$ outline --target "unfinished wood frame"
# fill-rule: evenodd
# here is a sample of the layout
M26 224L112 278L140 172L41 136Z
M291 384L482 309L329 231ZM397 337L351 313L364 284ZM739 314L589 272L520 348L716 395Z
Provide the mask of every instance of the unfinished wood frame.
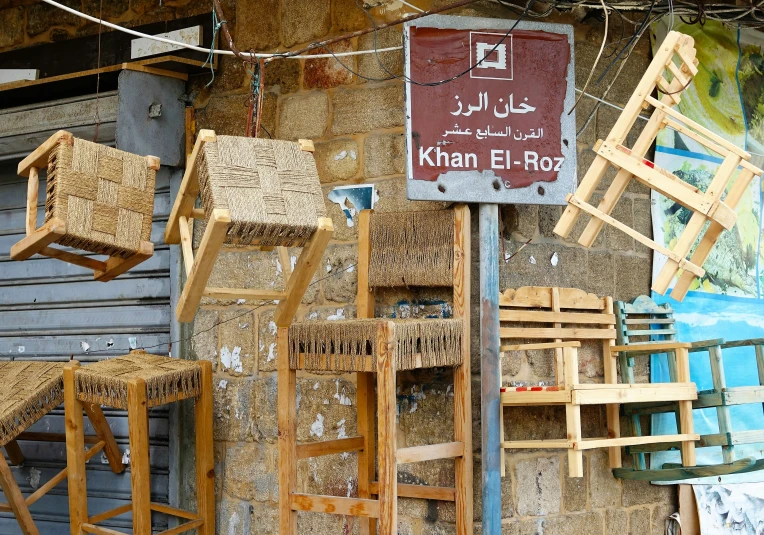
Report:
M149 426L146 382L142 379L130 379L127 386L128 424L129 432L132 502L96 515L88 515L85 463L92 455L93 448L85 450L86 441L83 432L83 407L87 413L98 407L81 401L77 395L75 377L80 364L74 361L65 366L64 373L67 466L69 472L70 522L72 535L88 533L99 535L117 535L118 531L97 525L101 522L126 513L132 513L134 535L152 535L151 512L155 511L173 516L186 521L178 526L161 532L156 535L172 535L196 528L198 535L215 535L214 469L212 427L212 368L210 362L200 361L200 393L195 399L196 479L197 513L151 502L149 451ZM101 419L111 437L105 417Z
M288 329L292 317L277 317L278 368L279 484L280 534L297 535L297 510L357 516L361 535L395 535L397 531L397 497L453 501L456 507L456 535L471 535L473 531L473 501L471 391L469 317L470 295L470 214L467 205L457 205L454 209L453 315L463 320L462 349L462 365L454 367L454 442L405 448L396 448L396 386L395 323L381 320L377 332L376 369L356 373L358 421L358 437L297 445L296 439L296 370L289 365ZM297 459L341 453L347 451L358 451L358 498L306 495L297 492ZM455 461L455 487L401 484L397 483L397 464L449 458ZM369 271L371 258L370 227L371 210L364 210L359 213L359 244L357 310L358 318L374 318L374 293L369 284Z
M683 463L687 466L695 466L694 443L699 437L693 431L690 403L697 398L696 386L689 381L689 367L674 382L662 384L619 384L615 359L622 348L616 347L616 321L612 297L600 297L574 288L538 287L524 287L505 291L499 297L499 314L502 357L505 351L553 350L555 366L555 386L509 386L501 388L502 426L502 458L506 449L568 449L569 477L583 477L583 450L595 448L608 448L611 469L618 469L622 466L621 447L649 443L677 442L683 444ZM546 440L506 440L502 414L506 407L560 405L565 406L567 438ZM619 410L621 404L657 401L686 403L679 408L684 416L678 435L635 437L621 437ZM579 379L578 348L587 340L601 343L604 367L604 384L582 384ZM607 433L604 438L583 438L580 413L582 405L606 405ZM680 361L686 363L689 344L684 344L677 351L686 351ZM523 340L534 339L533 343L518 343Z
M705 276L702 266L723 230L730 230L736 222L735 208L754 177L761 177L762 171L750 163L750 154L671 108L680 101L680 96L697 72L694 44L692 37L673 31L667 35L617 121L604 141L600 139L593 148L597 155L575 193L567 196L568 206L553 231L564 238L568 236L583 211L592 217L577 242L584 246L591 247L605 223L615 227L645 245L667 257L667 261L653 284L653 290L664 295L677 273L683 271L671 294L677 300L682 301L695 278ZM669 249L610 216L632 178L691 210L692 216L673 248ZM722 161L706 191L702 191L644 158L657 134L664 128L670 128L687 136L719 155ZM655 109L631 149L623 145L641 111L650 105ZM619 170L597 207L588 203L610 166ZM703 236L691 257L686 257L702 232ZM656 88L663 94L660 101L650 96ZM741 170L733 182L733 176L740 166ZM703 234L706 223L710 224Z
M702 467L705 475L720 475L764 469L764 461L746 463L735 456L735 445L764 442L764 430L734 431L729 407L749 403L764 404L764 339L741 340L727 343L722 339L693 342L687 350L691 354L708 353L713 389L699 392L697 400L692 401L692 410L715 408L719 432L700 435L695 447L721 447L723 462L718 465ZM618 345L632 348L619 353L622 382L634 383L634 355L648 356L666 353L670 380L677 380L680 374L675 347L683 344L676 342L677 332L674 325L673 309L667 304L658 305L649 296L639 296L630 303L618 302L616 309ZM723 348L751 347L755 349L758 374L758 385L728 388L724 372ZM642 479L665 480L684 479L697 476L691 468L670 479L662 469L646 470L645 453L682 448L678 443L645 444L630 446L627 451L633 455L635 468L643 473L639 474L623 471L623 477L638 477ZM681 415L676 406L653 402L627 408L624 412L630 418L633 435L642 436L640 416L658 413L676 412L678 425L681 421Z
M217 257L223 246L231 221L228 210L214 209L212 214L206 214L203 208L193 208L199 192L199 182L195 162L205 143L216 141L215 131L200 130L192 151L187 161L186 170L165 231L164 241L169 244L180 244L187 278L176 309L176 316L180 322L189 322L193 320L202 297L221 299L279 300L276 317L282 319L277 324L290 324L333 233L333 224L330 218L319 218L317 230L305 245L293 271L286 244L277 247L285 279L285 291L264 290L245 288L220 288L206 287ZM194 219L207 220L207 225L196 255L193 251L192 234ZM302 151L313 152L314 146L311 140L298 140ZM263 251L273 247L262 247Z
M103 282L108 282L150 258L155 250L152 242L140 241L137 252L126 258L111 256L104 261L50 246L66 235L67 223L60 219L52 218L37 229L39 176L39 169L47 167L49 155L63 136L72 137L67 131L58 131L19 163L17 173L23 177L28 177L27 199L25 225L26 236L11 247L11 259L22 261L36 254L65 261L94 271L94 279ZM159 158L152 156L146 156L147 167L156 171L160 166Z

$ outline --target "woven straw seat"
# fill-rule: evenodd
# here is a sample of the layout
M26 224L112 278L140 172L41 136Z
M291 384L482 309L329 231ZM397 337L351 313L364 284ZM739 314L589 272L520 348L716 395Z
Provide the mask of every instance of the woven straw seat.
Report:
M169 357L149 354L141 350L135 350L124 356L100 361L78 369L75 378L77 398L82 401L100 404L121 409L128 409L128 383L133 379L141 379L145 381L147 390L147 402L149 408L189 398L197 397L200 393L200 365L196 362L176 359Z
M0 363L0 420L0 446L4 446L61 403L64 399L62 373L64 363L35 362L13 361Z
M295 324L289 328L289 356L292 369L320 371L356 371L374 372L377 367L377 328L388 322L394 325L396 351L395 370L455 366L462 364L462 338L464 321L460 319L360 319L343 321L313 321Z
M303 151L297 142L219 135L215 142L206 142L198 153L196 161L202 203L208 216L216 209L229 210L231 221L225 242L246 245L255 243L266 246L279 245L303 245L318 228L318 219L327 215L314 158L310 152Z

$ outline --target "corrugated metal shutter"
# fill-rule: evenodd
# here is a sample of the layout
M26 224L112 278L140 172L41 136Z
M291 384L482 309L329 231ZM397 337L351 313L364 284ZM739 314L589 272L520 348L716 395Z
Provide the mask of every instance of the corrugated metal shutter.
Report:
M84 364L125 353L125 348L158 346L148 350L157 354L168 354L171 324L170 252L162 237L171 206L170 191L170 171L165 168L158 172L152 239L156 246L153 258L108 284L92 281L92 271L52 259L37 257L20 263L9 259L10 246L24 235L26 180L16 175L17 155L33 143L67 124L40 124L38 128L46 133L33 136L1 131L11 126L8 112L0 112L0 192L0 360L44 360L67 361L72 354ZM23 493L28 494L66 465L65 443L19 442L26 459L24 466L12 468ZM129 502L131 498L129 469L119 475L113 474L102 457L98 455L88 463L89 514L95 514ZM169 473L169 410L165 407L152 411L150 423L152 479L152 501L168 503ZM68 533L68 504L67 487L66 480L30 508L42 535ZM122 451L128 450L127 417L123 411L106 409L105 414ZM30 431L64 433L64 418L61 406L35 425ZM10 513L0 513L0 534L20 533L17 523ZM120 531L131 532L129 514L102 523ZM103 118L100 140L113 144L113 124L108 116ZM42 176L39 195L38 226L44 216L45 182ZM154 514L155 530L167 529L167 517ZM87 131L87 125L73 129L82 135Z

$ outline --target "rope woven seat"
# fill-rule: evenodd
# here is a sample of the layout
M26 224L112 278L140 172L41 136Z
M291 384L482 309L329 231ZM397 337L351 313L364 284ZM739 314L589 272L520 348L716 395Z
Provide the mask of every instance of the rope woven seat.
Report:
M61 403L64 399L62 373L64 363L14 361L0 363L0 397L0 446L4 446Z
M364 319L341 321L311 321L292 325L289 329L289 355L291 368L318 371L351 371L372 372L377 369L377 330L380 324L390 322L394 324L396 355L394 366L396 370L408 370L422 368L457 366L462 363L462 349L463 319L429 319Z
M150 408L189 398L197 397L200 393L201 385L201 368L197 362L176 359L169 357L150 354L142 350L135 350L124 356L104 360L79 368L75 376L76 393L79 400L124 409L128 409L128 384L131 379L142 379L146 382L148 407Z

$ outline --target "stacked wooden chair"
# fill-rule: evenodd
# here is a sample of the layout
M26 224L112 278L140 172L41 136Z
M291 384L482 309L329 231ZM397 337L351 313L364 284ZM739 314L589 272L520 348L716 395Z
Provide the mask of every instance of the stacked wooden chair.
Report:
M165 243L181 245L187 279L176 310L177 318L183 322L192 321L202 297L226 299L280 300L278 316L288 325L292 320L333 232L332 220L327 217L321 188L313 155L313 143L307 139L296 142L229 136L217 136L212 130L200 130L165 231ZM284 271L288 274L291 263L286 247L302 245L303 251L283 291L242 288L224 288L206 287L219 251L224 246L251 246L269 250L277 246ZM206 228L195 258L189 224L193 219L206 220ZM194 208L197 195L201 196L202 208Z
M664 295L679 269L684 270L670 296L682 301L695 278L705 274L702 266L722 232L732 229L737 219L735 208L754 177L760 177L763 171L749 162L751 155L723 138L689 119L671 107L680 102L681 92L688 87L697 71L693 38L674 31L668 33L630 99L605 140L599 140L594 148L597 155L575 193L567 197L568 205L553 232L567 238L583 211L592 217L578 240L582 246L591 247L605 222L667 257L667 261L653 284L653 290ZM690 210L692 215L683 232L671 250L615 219L610 215L632 178ZM692 139L723 158L705 192L683 181L677 176L645 159L646 154L660 130L667 127ZM655 108L631 149L624 145L641 111L651 105ZM597 207L588 203L611 165L619 170ZM657 88L663 95L660 101L651 95ZM686 258L702 233L702 238L689 259ZM734 181L733 176L738 168L742 168Z
M452 211L375 214L369 211L360 212L357 319L341 321L307 321L290 326L278 323L279 492L281 535L297 534L297 511L304 511L361 516L361 533L373 533L378 518L378 534L389 535L397 533L397 497L406 497L455 501L457 535L472 535L472 464L469 331L470 253L470 216L467 206L458 206ZM399 448L396 436L396 372L433 367L451 367L454 371L454 441L441 444L428 444ZM299 369L309 372L356 373L359 436L317 443L296 444L296 373ZM374 287L453 286L453 319L374 319ZM297 492L297 459L358 450L358 498L301 494ZM443 487L397 484L397 465L446 458L455 459L455 487ZM373 438L377 412L377 441ZM375 441L377 469L375 481ZM377 400L374 404L375 383Z
M689 354L708 353L713 389L698 392L698 397L692 404L694 410L715 408L719 432L700 435L695 447L721 447L723 464L690 468L667 466L647 470L645 452L666 451L677 447L677 443L666 443L632 446L626 450L633 455L635 470L622 469L614 471L617 477L636 479L670 481L690 478L748 472L764 468L764 461L751 458L736 458L735 445L764 442L764 430L744 431L734 431L729 407L749 403L764 404L764 340L743 340L727 343L722 339L692 342ZM669 377L674 382L677 377L677 363L675 351L677 333L672 308L667 304L658 305L649 296L639 296L630 303L619 301L616 305L618 344L631 348L620 353L621 378L624 383L634 383L634 355L666 354ZM758 379L757 385L728 388L725 378L722 349L747 346L756 348ZM628 407L624 412L630 419L633 435L642 437L641 416L675 411L675 406L653 402Z
M641 444L680 442L684 466L695 466L695 442L699 437L693 430L691 402L697 398L696 386L690 382L688 355L689 344L675 344L677 359L677 381L661 384L618 383L615 357L629 347L616 346L616 320L611 297L600 297L574 288L533 287L505 290L499 297L500 317L500 336L502 340L501 352L538 350L553 351L556 381L554 386L509 386L501 388L501 408L523 406L565 406L567 437L548 440L502 440L502 454L505 449L568 449L569 476L583 477L583 450L608 447L611 469L622 468L620 447ZM679 435L622 437L620 432L619 405L654 401L677 402L680 419ZM604 383L583 383L579 382L578 349L582 343L593 342L601 344L604 367ZM582 405L606 405L607 437L583 438L581 424L581 409Z
M159 159L152 156L142 157L99 144L76 138L67 131L59 131L18 164L18 174L28 178L26 225L26 236L11 248L11 259L25 260L36 254L62 260L94 271L94 276L97 281L107 282L153 256L154 245L150 240L154 204L155 174L160 164ZM37 228L39 170L47 166L47 179L44 223ZM92 254L109 256L105 261L64 249L49 247L54 243L66 247L84 250Z
M179 526L156 535L169 535L195 529L199 535L215 535L214 467L212 429L213 425L212 404L212 367L209 361L187 361L136 350L125 356L107 359L82 367L76 362L69 363L63 370L63 385L66 420L66 434L71 534L76 535L90 534L103 535L116 535L120 532L97 524L111 518L132 512L133 530L134 535L152 535L151 512L163 513L186 521ZM195 399L195 447L197 512L191 512L151 501L149 445L149 409L186 399ZM127 411L129 432L132 502L95 515L88 515L85 465L93 449L85 450L82 409L100 405Z
M62 373L65 363L13 361L0 363L0 446L4 447L10 461L17 465L24 461L24 455L17 441L64 441L64 435L28 432L30 427L63 402L64 392ZM73 475L67 466L25 498L22 494L7 461L0 454L0 485L7 501L0 504L0 510L13 512L23 535L39 535L39 531L32 518L29 508L65 479L68 475L71 481ZM98 404L85 403L80 408L79 418L82 423L82 409L86 412L97 436L85 437L90 445L89 450L83 452L83 463L103 451L114 474L123 472L122 456L104 416ZM73 477L84 477L84 472ZM84 431L81 422L79 432Z

